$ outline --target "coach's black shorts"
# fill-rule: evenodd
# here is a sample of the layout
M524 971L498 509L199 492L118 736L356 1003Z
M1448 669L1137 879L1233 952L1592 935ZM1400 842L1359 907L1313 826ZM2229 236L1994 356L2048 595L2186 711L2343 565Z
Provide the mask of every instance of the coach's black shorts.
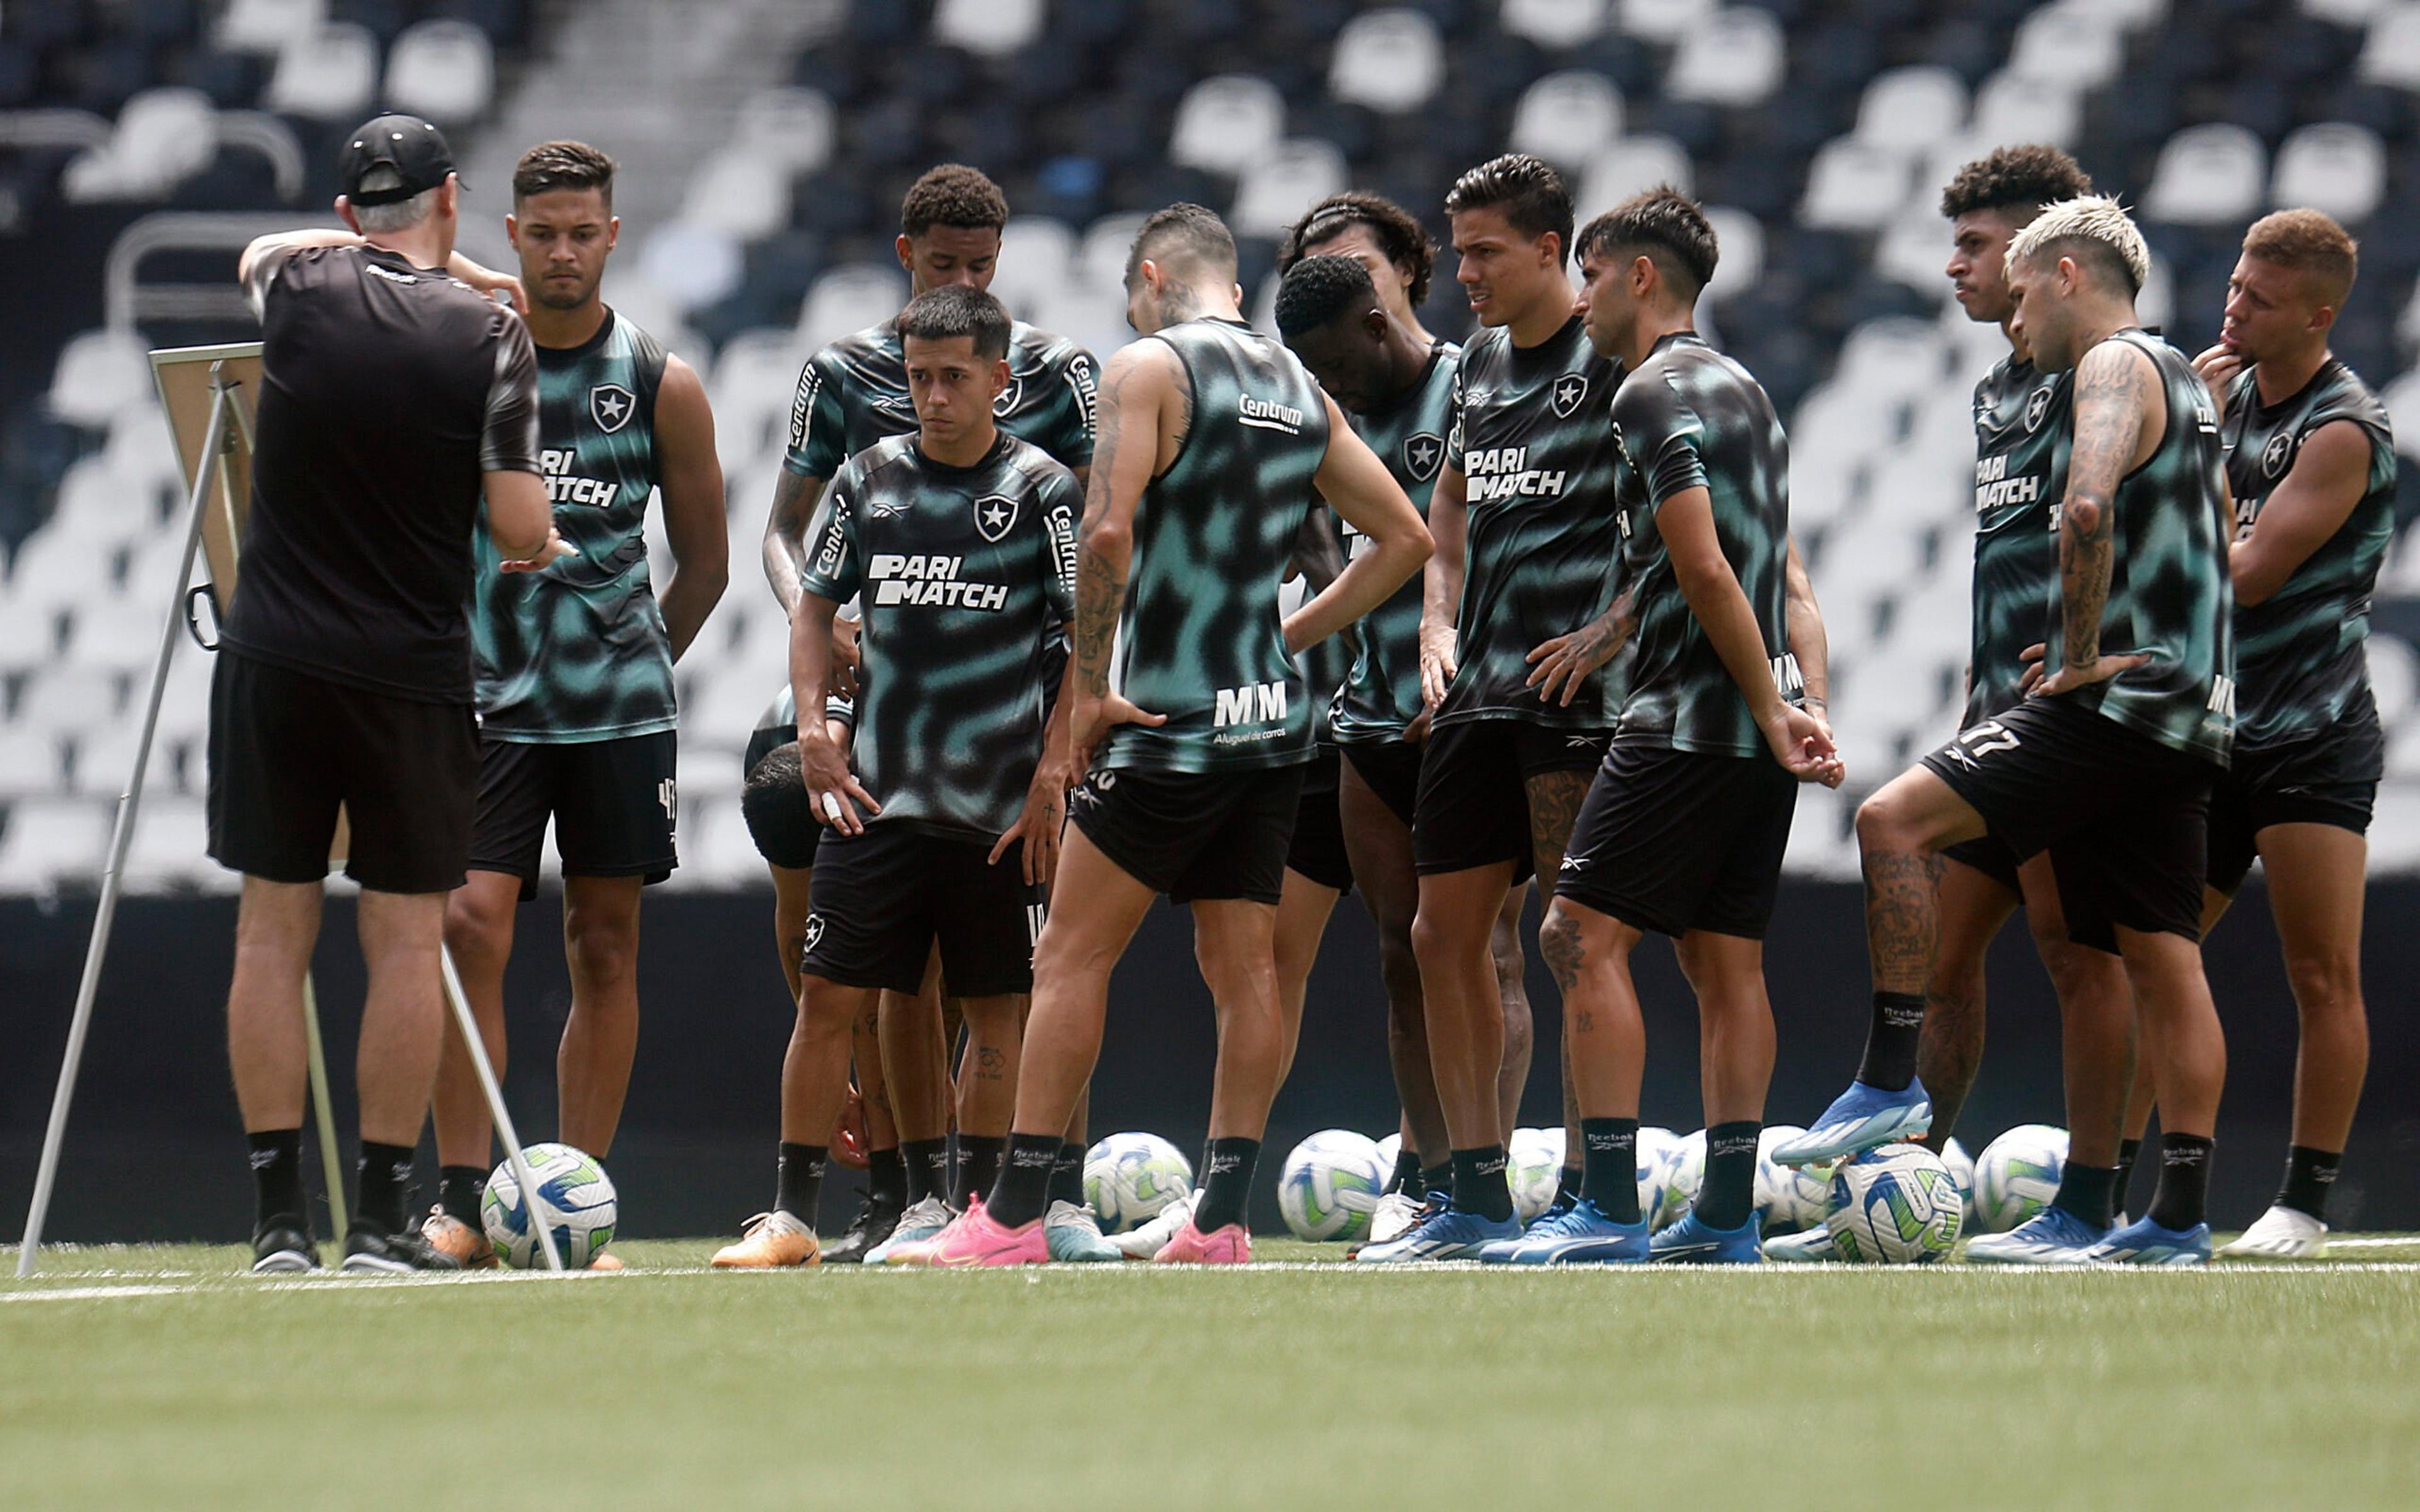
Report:
M959 832L940 832L896 821L874 823L859 835L831 834L819 848L812 884L801 971L847 986L917 994L938 940L944 976L953 995L980 998L1031 991L1032 949L1043 920L1043 892L1024 882L1022 845L1012 845L997 864L987 860L994 841Z
M1339 806L1341 762L1335 746L1321 745L1316 760L1306 769L1285 868L1341 893L1351 891L1354 878L1344 841Z
M2230 768L2216 779L2210 810L2207 881L2210 887L2231 896L2239 889L2257 854L2256 837L2265 828L2287 824L2324 824L2366 835L2371 820L2376 792L2383 771L2384 738L2373 709L2368 718L2346 722L2312 738L2263 748L2236 747Z
M757 850L770 865L787 870L811 870L825 826L815 819L796 747L795 726L757 730L752 736L743 758L742 814ZM778 751L783 753L768 766L768 759Z
M2050 848L2071 940L2097 949L2114 947L2113 926L2199 940L2211 792L2221 769L2064 699L2034 698L1968 729L1922 763L1978 811L2020 861Z
M1423 747L1400 739L1356 742L1341 747L1345 761L1350 764L1372 793L1410 830L1415 820Z
M1637 928L1677 937L1695 930L1761 941L1771 917L1792 821L1799 782L1770 757L1700 753L1617 742L1605 758L1575 823L1556 887L1557 898L1587 906Z
M383 694L223 651L212 672L207 804L209 855L224 866L276 883L318 883L326 877L340 805L350 828L344 873L365 888L408 895L449 891L464 882L480 770L475 718L470 704L439 703Z
M1072 795L1070 816L1090 841L1119 868L1174 903L1239 899L1275 905L1279 902L1307 767L1298 765L1204 774L1094 768Z
M548 820L551 816L565 876L641 877L645 885L664 881L676 867L676 735L669 731L581 743L532 743L483 738L477 810L468 867L520 877L522 901L535 897Z
M1454 872L1512 861L1516 884L1533 873L1533 849L1527 780L1548 772L1590 772L1605 759L1609 732L1548 728L1521 718L1466 720L1433 730L1424 745L1415 808L1414 844L1417 872L1424 875Z

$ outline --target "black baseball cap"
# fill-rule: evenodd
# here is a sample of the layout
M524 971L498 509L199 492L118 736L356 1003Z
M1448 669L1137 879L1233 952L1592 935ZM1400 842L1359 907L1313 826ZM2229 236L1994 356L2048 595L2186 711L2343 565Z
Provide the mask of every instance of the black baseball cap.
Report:
M455 167L450 148L441 131L431 123L408 114L383 115L364 124L348 137L338 158L341 191L355 206L377 206L401 202L442 184ZM369 190L360 187L374 168L392 167L400 177L400 185Z

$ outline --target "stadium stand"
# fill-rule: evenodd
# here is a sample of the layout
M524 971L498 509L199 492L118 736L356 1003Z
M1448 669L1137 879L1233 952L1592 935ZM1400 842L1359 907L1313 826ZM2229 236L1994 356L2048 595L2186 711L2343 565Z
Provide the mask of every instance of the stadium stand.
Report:
M1802 875L1853 876L1854 799L1948 727L1962 685L1968 566L1969 387L1995 352L1947 299L1938 188L1959 162L2001 141L2057 140L2142 210L2158 266L2146 305L2191 348L2211 337L2243 223L2275 204L2318 205L2363 237L2366 267L2335 349L2386 393L2407 457L2420 456L2420 5L2404 0L1427 0L1385 7L1329 0L755 0L726 6L504 0L9 0L0 17L0 267L11 294L11 360L0 369L0 891L79 885L95 872L170 577L178 477L150 395L145 347L248 335L225 287L239 234L195 214L315 218L333 195L333 132L382 103L424 112L449 128L474 189L467 251L499 260L501 198L514 155L540 135L586 135L621 158L626 240L607 294L706 373L729 483L735 587L683 667L684 886L726 887L762 875L737 815L737 753L783 673L783 624L752 568L798 365L816 345L893 312L906 286L889 251L900 190L930 162L963 157L996 176L1016 208L996 288L1020 316L1106 352L1125 339L1119 275L1139 212L1187 196L1231 214L1244 239L1244 281L1265 316L1278 231L1313 198L1349 183L1385 192L1431 216L1455 171L1510 144L1553 159L1580 183L1583 213L1667 179L1708 203L1726 249L1706 317L1792 417L1794 517L1830 619L1852 790L1806 795L1789 860ZM2391 764L2376 832L2378 871L2420 869L2420 542L2407 530L2381 579L2371 646ZM207 659L186 652L176 669L135 873L149 887L225 886L196 856ZM1449 276L1422 316L1449 334L1468 325ZM2408 469L2405 518L2420 507L2420 468Z

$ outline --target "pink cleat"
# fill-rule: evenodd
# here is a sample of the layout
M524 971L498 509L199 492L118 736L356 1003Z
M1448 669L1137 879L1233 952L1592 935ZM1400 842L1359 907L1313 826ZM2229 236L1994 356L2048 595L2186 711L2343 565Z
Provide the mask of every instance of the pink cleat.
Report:
M1166 1264L1237 1265L1250 1263L1250 1243L1248 1230L1240 1224L1229 1224L1204 1235L1189 1219L1154 1257L1155 1262Z
M920 1264L937 1267L988 1267L1047 1263L1049 1257L1044 1223L1039 1218L1013 1229L991 1221L979 1199L933 1240L915 1247L921 1253L906 1260L894 1250L892 1263Z

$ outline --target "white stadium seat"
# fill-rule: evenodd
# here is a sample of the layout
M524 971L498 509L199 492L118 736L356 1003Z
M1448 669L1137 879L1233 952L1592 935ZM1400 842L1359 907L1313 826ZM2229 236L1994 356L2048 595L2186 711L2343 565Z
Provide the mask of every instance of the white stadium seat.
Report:
M1718 255L1717 266L1707 291L1718 295L1735 293L1754 286L1762 274L1765 232L1761 221L1746 211L1722 206L1706 206L1703 211L1715 234Z
M2303 13L2350 27L2365 27L2395 7L2398 0L2299 0L2299 8Z
M14 722L27 727L47 729L70 737L107 729L120 717L119 676L108 669L63 662L45 668L28 678L14 708Z
M1348 187L1347 166L1342 153L1331 143L1316 139L1287 140L1242 173L1229 220L1237 237L1278 237L1314 204Z
M1545 75L1525 90L1515 108L1508 144L1512 150L1531 153L1569 170L1578 169L1621 135L1624 103L1613 84L1602 74L1584 69L1571 69Z
M1860 864L1851 822L1854 807L1842 792L1810 785L1799 789L1783 867L1793 875L1846 880L1859 875ZM1856 762L1866 753L1843 751L1849 761Z
M1595 157L1581 178L1580 205L1609 208L1640 192L1668 184L1686 194L1693 188L1693 165L1681 145L1662 135L1648 134L1624 137Z
M1339 35L1329 74L1329 90L1335 99L1387 114L1399 114L1419 108L1432 98L1444 77L1443 45L1434 21L1418 11L1402 8L1365 12L1349 21Z
M2258 137L2245 128L2229 123L2209 123L2178 131L2163 148L2142 207L2146 218L2173 224L2237 224L2254 215L2265 202L2267 184L2266 154Z
M2314 208L2346 224L2356 225L2368 219L2382 198L2386 184L2386 151L2375 132L2362 126L2341 123L2318 123L2300 128L2286 138L2275 156L2270 199L2275 208Z
M2357 66L2357 74L2364 82L2411 88L2420 88L2420 3L2407 2L2381 11L2372 19Z
M1031 313L1049 290L1067 281L1076 248L1075 233L1064 222L1047 216L1014 216L1003 229L1000 254L990 292L1019 317L1031 319Z
M211 892L234 892L240 889L240 875L221 867L208 856L208 823L205 804L198 798L147 798L140 810L125 865L125 883L131 890L195 889Z
M896 315L908 298L908 279L897 266L860 263L829 270L815 280L802 304L798 332L801 346L811 350Z
M229 51L280 54L295 38L317 31L325 21L328 0L231 0L213 33L217 45Z
M2366 640L2367 667L2381 723L2397 723L2414 704L2415 694L2420 694L2420 656L2410 642L2396 635L2373 631Z
M2063 147L2073 147L2081 122L2081 91L2069 82L2025 75L2006 69L1988 79L1977 93L1968 135L1985 147L2008 142L2043 142Z
M713 224L683 218L659 226L648 236L637 263L648 282L685 312L714 304L737 288L745 273L740 234Z
M1715 0L1617 0L1620 27L1629 35L1652 41L1677 43L1700 25L1716 8Z
M1669 98L1737 108L1761 104L1779 87L1787 69L1787 41L1780 23L1767 11L1741 8L1720 10L1682 35L1666 79L1666 91Z
M85 154L70 164L60 179L63 195L73 202L165 198L183 179L208 167L219 148L215 115L209 97L197 90L177 87L149 88L129 100L121 109L108 147Z
M834 111L829 98L817 90L801 87L778 87L758 91L742 102L733 145L751 153L777 162L792 176L810 174L829 162L835 139Z
M733 499L745 505L760 496L739 492L738 472L751 460L783 443L794 390L804 355L794 332L780 328L759 328L741 332L725 343L713 364L709 389L718 443Z
M1893 217L1909 197L1912 163L1905 154L1845 135L1826 143L1814 158L1798 214L1802 224L1819 228L1864 232L1873 230Z
M1497 22L1508 34L1524 37L1548 49L1572 48L1598 35L1606 26L1608 0L1503 0Z
M1929 391L1944 378L1943 341L1934 328L1926 322L1903 317L1886 317L1865 322L1854 329L1844 341L1836 371L1839 380L1862 391L1868 404L1882 396L1903 401Z
M124 792L131 779L141 733L139 701L116 725L78 737L73 743L73 792L88 797L115 798ZM178 748L182 742L156 739L146 766L144 790L147 796L179 792ZM201 752L194 751L193 793L204 791Z
M1078 243L1070 271L1076 282L1097 288L1117 287L1123 284L1126 260L1145 217L1140 213L1121 213L1101 217L1086 228ZM1109 352L1096 348L1096 356L1106 357Z
M1179 102L1167 153L1173 163L1233 176L1276 147L1284 127L1284 104L1274 84L1254 75L1232 74L1208 78L1191 87Z
M48 394L49 409L54 416L74 424L96 429L110 425L122 412L143 403L152 393L151 372L142 339L132 331L103 329L86 332L70 339L61 351Z
M1856 137L1880 147L1908 152L1923 152L1961 131L1968 114L1969 97L1966 85L1956 72L1939 66L1912 66L1887 70L1869 84L1860 105L1855 130Z
M682 219L745 240L756 240L788 225L793 199L791 170L783 160L737 144L717 151L695 168L683 199Z
M379 84L380 57L377 38L365 28L352 23L332 23L293 37L281 51L265 97L265 104L278 112L341 125L357 125L368 113Z
M1046 20L1044 0L941 0L933 19L933 39L984 57L1003 58L1027 46L1040 36Z
M18 894L49 890L59 884L89 881L98 876L105 861L109 819L108 806L87 799L27 798L9 804L4 830L0 828L0 893Z
M2372 875L2420 870L2420 784L2382 783L2378 792L2369 833L2369 863Z
M411 26L397 37L389 54L384 95L396 107L445 126L473 121L488 112L494 87L493 49L486 33L468 22L432 19Z
M2124 65L2125 22L2111 0L2063 0L2032 12L2016 29L2009 69L2016 75L2056 83L2080 90L2099 87L2114 79Z
M0 801L55 793L62 785L64 743L52 732L20 724L0 725Z

